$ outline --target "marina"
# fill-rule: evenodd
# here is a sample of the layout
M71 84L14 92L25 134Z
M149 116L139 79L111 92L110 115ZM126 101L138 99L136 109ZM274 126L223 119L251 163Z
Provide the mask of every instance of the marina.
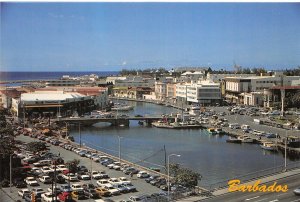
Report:
M159 152L165 146L168 153L179 153L186 158L176 159L179 163L199 172L204 176L199 185L206 185L217 182L223 179L245 174L257 170L264 169L283 164L285 159L279 154L261 149L260 144L230 144L226 143L228 136L226 135L209 134L206 129L188 129L168 130L164 128L149 127L141 126L137 121L132 120L129 127L125 127L116 128L100 123L90 127L83 127L81 130L82 141L91 148L100 149L116 156L118 147L116 135L123 136L121 144L124 158L132 162L138 162L142 165L147 167L164 165L164 158L163 151ZM133 111L126 113L130 116L134 116L138 114L150 116L157 116L159 112L166 114L170 114L177 111L180 115L181 111L173 108L155 104L143 102L128 101L128 104L135 106ZM235 137L242 135L223 127L222 131L230 136ZM79 142L79 134L76 128L71 128L70 134L74 137L76 142ZM215 169L211 171L212 163L219 162L217 167L214 163ZM248 158L258 163L254 165L249 163ZM202 127L209 128L208 124L202 124ZM230 173L223 171L227 169L233 170ZM258 137L255 143L260 143ZM294 161L287 159L288 163ZM241 139L237 141L241 143ZM213 157L214 161L210 161Z

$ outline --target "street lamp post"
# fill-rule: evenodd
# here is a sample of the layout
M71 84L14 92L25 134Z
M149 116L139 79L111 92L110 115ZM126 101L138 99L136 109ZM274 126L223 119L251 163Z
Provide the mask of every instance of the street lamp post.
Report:
M167 161L168 167L167 171L168 179L168 183L167 181L168 185L167 183L168 189L168 201L170 198L169 199L170 195L170 158L171 156L175 156L179 157L182 155L175 154L172 154L168 155L168 163Z
M10 193L12 193L12 155L14 154L10 154Z
M118 136L119 144L119 161L121 164L121 139L124 137Z

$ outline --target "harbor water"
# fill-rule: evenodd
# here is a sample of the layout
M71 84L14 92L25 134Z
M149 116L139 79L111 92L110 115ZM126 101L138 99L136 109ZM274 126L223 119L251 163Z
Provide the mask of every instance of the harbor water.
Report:
M136 121L130 121L130 127L110 127L109 124L99 123L89 127L81 127L81 139L84 144L93 148L118 156L119 152L119 140L118 136L123 137L120 139L121 151L121 158L149 167L157 167L162 169L165 164L165 154L164 147L165 147L167 155L175 153L181 155L181 157L170 157L170 163L178 163L199 173L203 176L200 185L206 186L238 176L282 165L284 164L284 158L282 154L263 150L256 144L234 144L226 143L227 136L209 135L206 130L192 129L176 130L142 126ZM131 105L134 105L134 110L126 113L133 115L149 115L168 114L172 112L181 112L176 109L169 107L147 103L139 102L126 102ZM69 133L74 137L76 142L79 142L79 133L76 127L73 127ZM293 162L288 159L287 163Z

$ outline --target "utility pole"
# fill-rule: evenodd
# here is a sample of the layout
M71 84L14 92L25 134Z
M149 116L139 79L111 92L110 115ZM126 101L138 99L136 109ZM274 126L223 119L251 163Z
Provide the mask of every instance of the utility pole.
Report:
M80 149L82 147L81 136L81 125L79 121L79 130L80 144Z
M285 160L284 171L286 171L287 163L287 129L286 131L285 144Z

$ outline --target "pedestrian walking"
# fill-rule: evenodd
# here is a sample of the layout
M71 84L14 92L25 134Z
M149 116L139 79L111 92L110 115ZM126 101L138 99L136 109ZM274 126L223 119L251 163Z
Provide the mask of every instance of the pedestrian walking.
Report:
M130 175L131 178L133 178L133 172L131 172Z

